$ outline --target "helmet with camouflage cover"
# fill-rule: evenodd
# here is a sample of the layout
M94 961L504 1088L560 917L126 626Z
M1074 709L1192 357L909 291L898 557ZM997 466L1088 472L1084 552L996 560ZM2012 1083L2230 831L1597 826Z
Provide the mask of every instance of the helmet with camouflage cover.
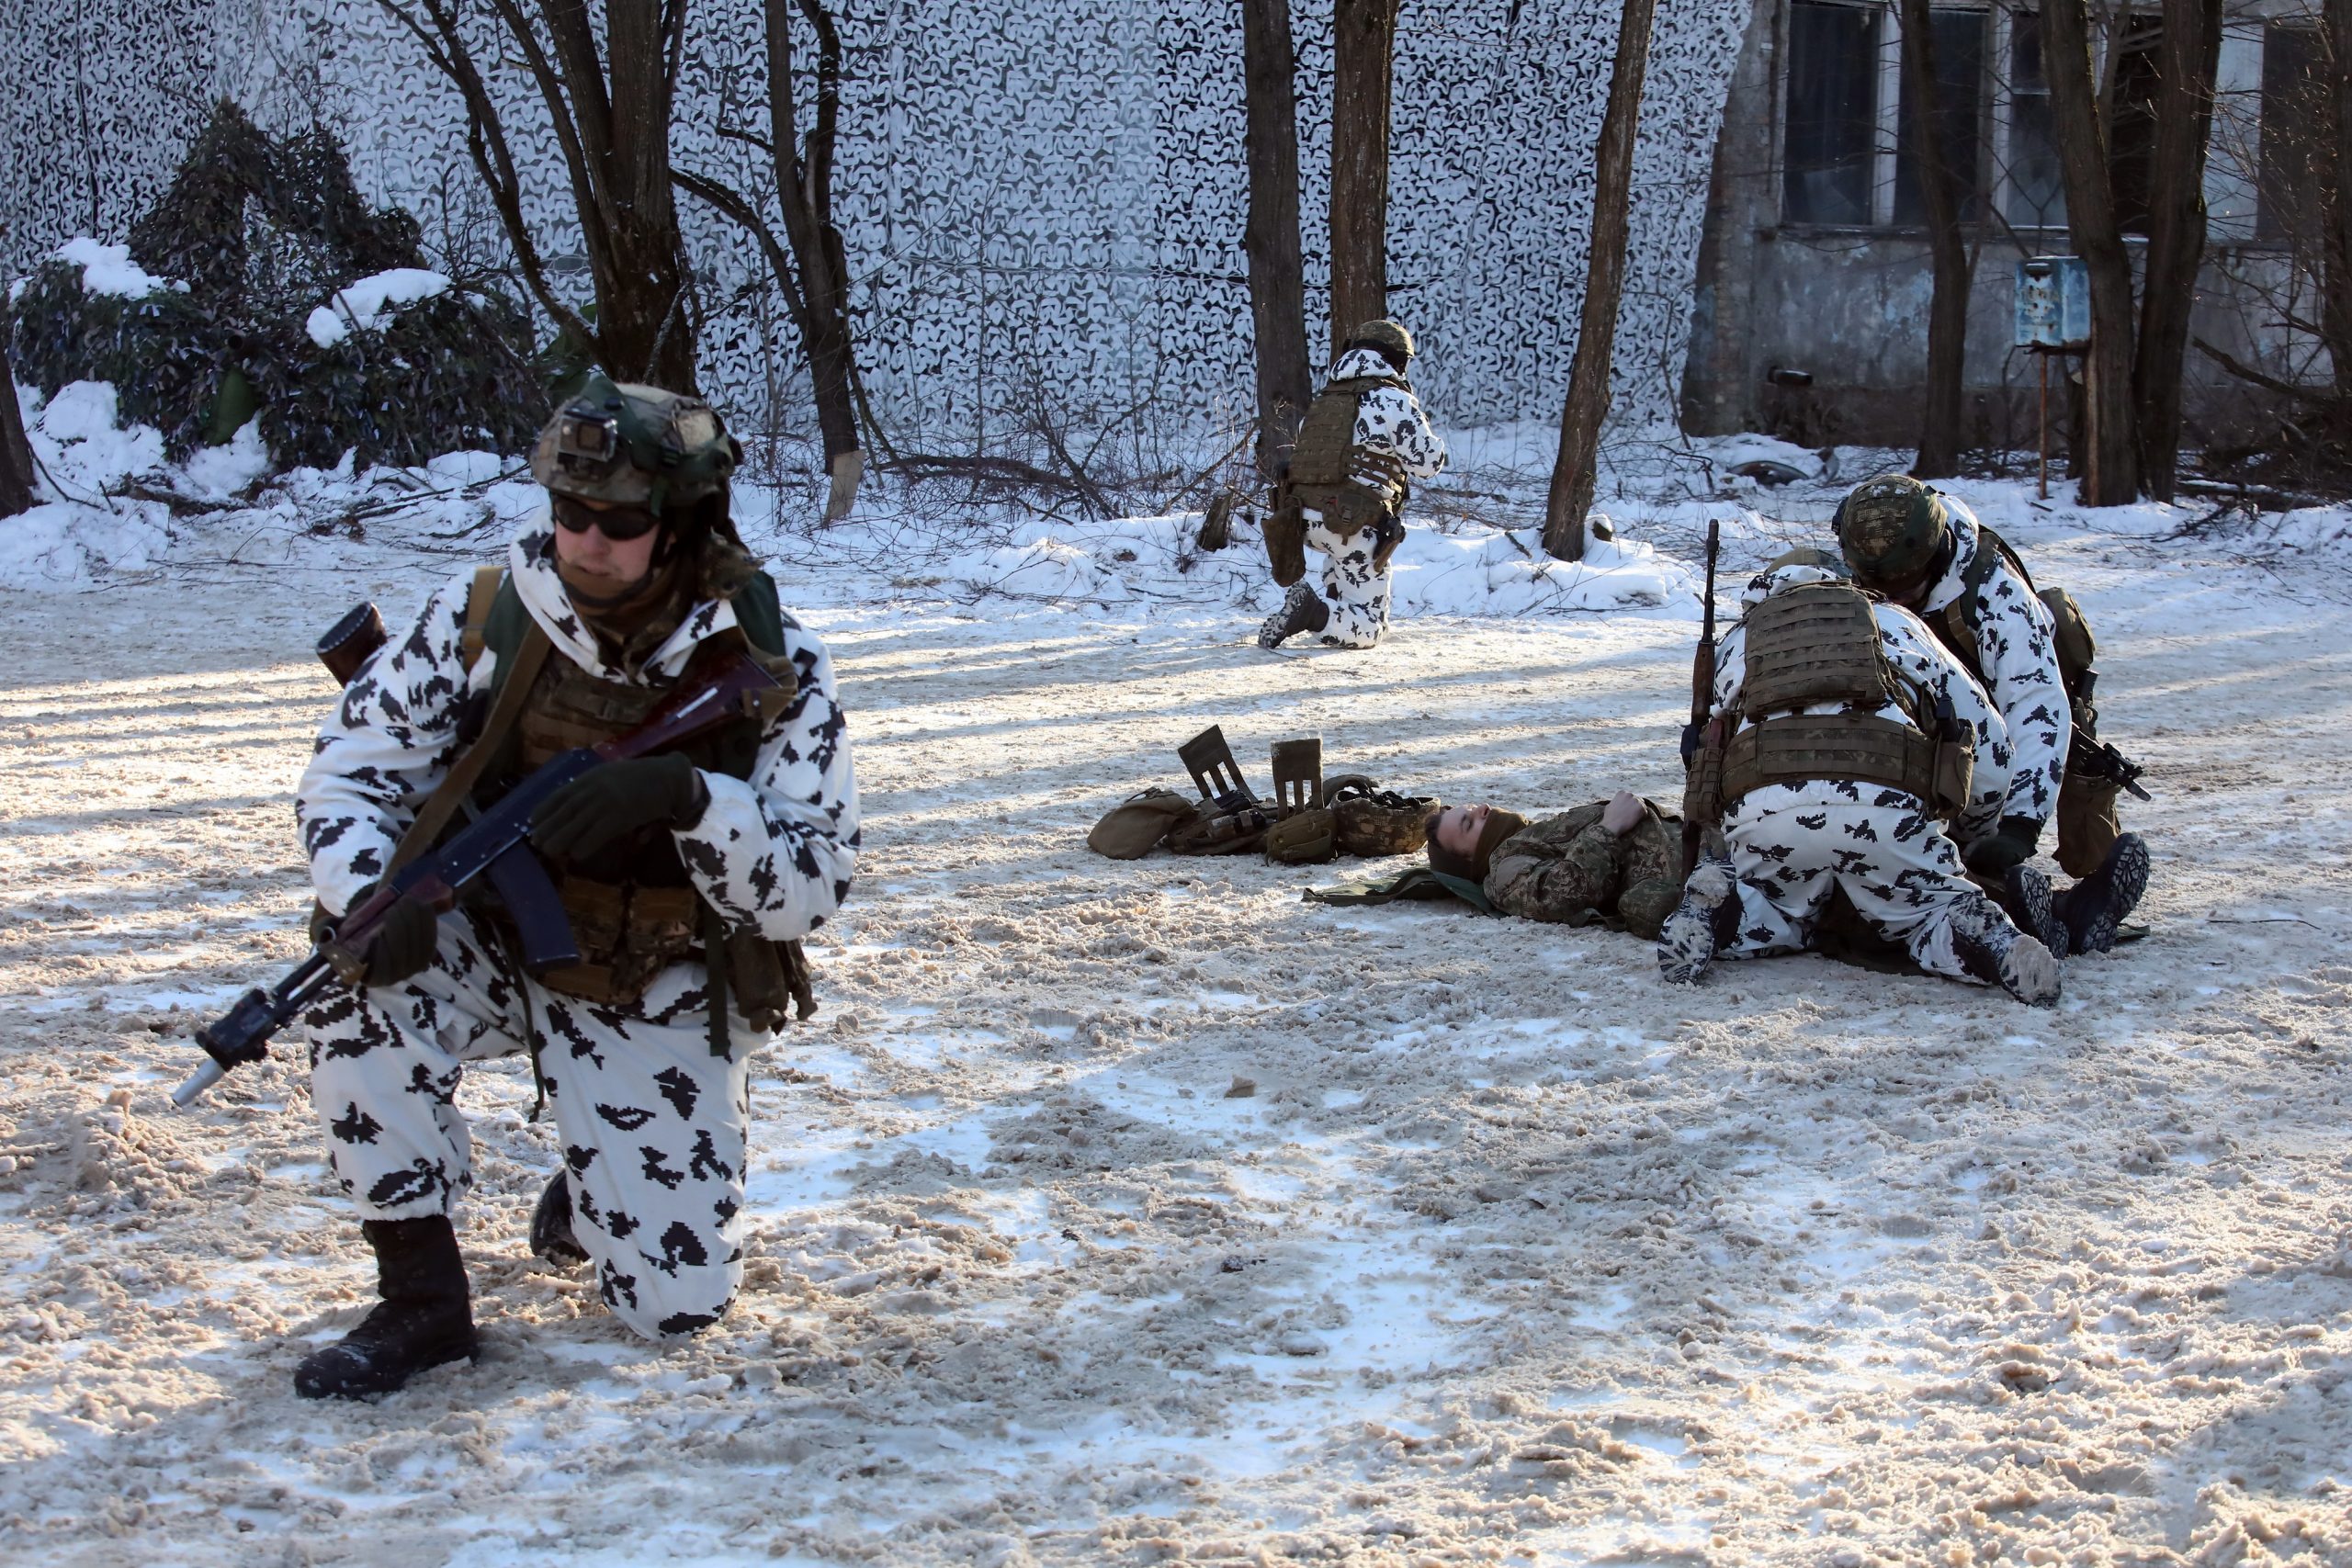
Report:
M1408 360L1417 354L1413 340L1407 328L1391 320L1382 319L1363 323L1350 334L1345 346L1374 348Z
M1889 473L1871 478L1855 488L1838 506L1834 522L1842 555L1859 586L1886 593L1915 585L1928 573L1950 531L1949 513L1938 492L1907 474Z
M616 383L601 371L592 373L579 393L568 400L537 438L531 459L532 477L552 492L619 505L643 507L658 514L720 492L741 459L741 446L726 431L715 411L701 399L640 384Z

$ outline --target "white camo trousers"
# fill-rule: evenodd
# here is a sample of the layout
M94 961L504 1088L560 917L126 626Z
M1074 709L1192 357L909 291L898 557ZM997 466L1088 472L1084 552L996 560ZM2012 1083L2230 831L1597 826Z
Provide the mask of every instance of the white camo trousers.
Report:
M1306 545L1326 556L1322 578L1324 599L1332 615L1319 639L1324 646L1367 649L1376 645L1388 625L1393 578L1390 570L1373 562L1374 537L1368 530L1342 536L1325 526L1320 513L1311 509L1303 512L1306 524Z
M1954 948L1951 923L1955 911L1981 901L1983 895L1967 880L1952 840L1906 796L1869 787L1856 792L1910 804L1797 805L1736 818L1725 826L1741 918L1738 932L1717 957L1742 960L1808 950L1821 913L1834 889L1842 888L1860 917L1883 937L1903 945L1921 969L1938 975L1972 980Z
M529 1030L539 1033L541 1073L564 1150L577 1240L589 1255L605 1303L636 1332L651 1338L695 1332L725 1313L741 1279L741 1229L748 1122L748 1057L760 1040L737 1022L729 1060L712 1055L702 967L679 964L660 976L639 1009L620 1011L558 995L504 971L469 914L444 916L433 964L409 981L356 994L338 987L304 1015L311 1043L311 1091L334 1171L364 1220L420 1218L449 1213L472 1182L469 1130L454 1097L467 1064L526 1051Z

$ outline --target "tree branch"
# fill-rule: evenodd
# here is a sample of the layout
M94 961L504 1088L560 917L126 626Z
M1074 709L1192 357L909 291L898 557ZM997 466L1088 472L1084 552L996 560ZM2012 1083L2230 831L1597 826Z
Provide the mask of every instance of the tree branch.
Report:
M557 296L548 281L543 262L522 208L520 184L500 117L461 33L455 14L443 0L423 0L433 26L430 29L397 0L377 0L380 8L414 37L433 66L458 89L468 114L468 144L470 156L488 190L527 288L554 323L602 357L600 337L587 321Z
M2194 346L2233 377L2296 401L2306 403L2323 403L2334 400L2326 389L2298 386L2271 376L2242 362L2200 336L2190 339Z

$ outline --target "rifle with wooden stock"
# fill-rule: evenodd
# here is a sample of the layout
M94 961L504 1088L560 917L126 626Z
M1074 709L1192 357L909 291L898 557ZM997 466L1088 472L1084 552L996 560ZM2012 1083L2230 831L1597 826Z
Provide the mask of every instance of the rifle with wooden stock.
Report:
M1691 717L1684 732L1682 748L1688 778L1682 832L1682 875L1686 880L1697 867L1705 829L1713 813L1702 803L1719 791L1720 747L1710 756L1705 731L1710 720L1717 663L1714 590L1720 539L1720 524L1710 520L1706 540L1702 632L1693 656L1691 684ZM1713 789L1702 775L1711 771L1716 775Z
M339 983L356 990L364 985L368 948L394 906L411 901L447 913L477 878L486 877L516 927L523 964L535 974L580 960L574 935L552 882L528 841L532 815L543 800L599 766L668 751L719 725L757 712L762 694L780 689L779 682L738 646L689 667L677 692L634 730L592 748L577 748L551 759L444 843L391 874L372 893L322 932L312 953L268 991L252 987L223 1015L194 1036L210 1058L172 1092L173 1102L185 1109L236 1066L264 1059L269 1039L330 987Z

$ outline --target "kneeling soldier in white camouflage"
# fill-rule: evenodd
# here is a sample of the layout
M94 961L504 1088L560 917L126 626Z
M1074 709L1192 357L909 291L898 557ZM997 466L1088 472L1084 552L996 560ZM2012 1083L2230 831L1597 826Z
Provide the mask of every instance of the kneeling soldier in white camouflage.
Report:
M2038 593L2021 558L1960 501L1894 472L1868 479L1842 501L1835 519L1840 551L1858 585L1913 612L1982 688L2006 724L2013 758L2008 794L1996 829L1963 844L1965 865L1987 885L2012 917L2028 924L2059 955L2108 950L2145 889L2151 869L2148 850L2141 836L2121 830L2116 810L2118 792L2138 770L2117 773L2114 750L2096 742L2090 632L2072 597L2058 589ZM2032 860L2043 828L2055 818L2055 858L2078 882L2053 897Z
M308 1012L314 1102L342 1187L352 1196L378 1259L382 1301L347 1337L305 1359L295 1381L302 1395L357 1397L398 1388L418 1371L475 1353L469 1290L449 1213L471 1182L468 1130L454 1098L467 1063L528 1051L563 1144L565 1167L542 1197L532 1244L545 1257L594 1263L604 1301L648 1337L693 1333L724 1313L740 1280L749 1057L808 994L798 941L838 909L853 878L859 820L844 727L825 649L778 605L774 583L741 549L728 513L728 479L741 452L701 400L595 377L539 438L532 462L553 513L527 524L500 568L450 583L355 673L300 785L297 813L323 914L332 919L438 837L465 800L492 804L551 757L627 734L663 700L698 650L748 647L780 683L774 699L680 750L594 766L536 808L531 835L570 918L581 962L532 977L522 969L511 912L491 899L469 899L444 917L406 901L366 951L365 988L332 991Z
M1915 615L1871 598L1821 566L1781 563L1750 584L1744 618L1725 634L1686 807L1700 822L1720 822L1728 852L1701 860L1658 940L1661 972L1669 982L1694 983L1713 958L1753 958L1806 950L1832 893L1842 890L1862 920L1930 973L1996 983L2023 1002L2051 1006L2060 995L2057 960L1966 879L1958 846L1996 829L2010 788L2010 753L2003 723L1978 688Z
M1435 477L1445 467L1445 451L1404 375L1416 348L1403 326L1383 319L1356 328L1305 416L1265 524L1265 540L1275 581L1289 589L1283 604L1261 626L1258 642L1272 649L1297 634L1315 633L1325 647L1369 648L1376 644L1388 625L1392 581L1389 561L1404 536L1402 512L1412 479ZM1310 547L1325 556L1322 598L1305 581L1305 550Z

